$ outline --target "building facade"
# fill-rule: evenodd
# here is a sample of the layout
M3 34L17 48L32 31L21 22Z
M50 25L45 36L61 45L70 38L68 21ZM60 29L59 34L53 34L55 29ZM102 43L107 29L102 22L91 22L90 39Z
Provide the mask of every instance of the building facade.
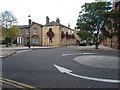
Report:
M75 30L70 28L70 25L66 26L65 26L61 24L60 25L60 21L58 17L56 20L56 21L49 22L51 21L49 21L49 17L47 15L46 20L46 24L44 25L39 24L34 22L33 21L31 27L30 25L30 30L28 25L20 25L19 27L21 30L18 37L17 38L17 44L20 45L26 45L26 47L29 43L29 38L30 40L30 45L33 46L70 46L75 45L76 41L77 38L78 40L77 31Z

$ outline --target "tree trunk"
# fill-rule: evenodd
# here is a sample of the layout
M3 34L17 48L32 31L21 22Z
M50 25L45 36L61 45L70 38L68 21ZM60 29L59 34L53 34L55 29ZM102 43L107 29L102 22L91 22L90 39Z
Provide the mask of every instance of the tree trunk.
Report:
M6 47L9 47L9 43L7 41L6 43Z
M96 36L95 45L95 49L98 49L99 44L98 41L98 36L99 32L97 32Z
M113 47L112 42L113 42L111 37L111 49Z
M96 42L95 45L95 49L98 49L98 42Z
M118 50L120 50L120 35L118 35ZM119 24L120 24L120 16L118 20ZM120 27L118 30L118 33L120 33ZM119 7L119 12L120 10L120 5ZM119 26L120 26L120 25L119 25Z

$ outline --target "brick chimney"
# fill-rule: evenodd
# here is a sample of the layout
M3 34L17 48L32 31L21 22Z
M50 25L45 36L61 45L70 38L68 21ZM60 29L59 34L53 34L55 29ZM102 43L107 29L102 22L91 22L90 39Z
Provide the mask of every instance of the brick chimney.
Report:
M46 24L50 23L49 22L49 17L47 15L46 20Z
M57 23L60 23L60 21L58 17L56 20Z

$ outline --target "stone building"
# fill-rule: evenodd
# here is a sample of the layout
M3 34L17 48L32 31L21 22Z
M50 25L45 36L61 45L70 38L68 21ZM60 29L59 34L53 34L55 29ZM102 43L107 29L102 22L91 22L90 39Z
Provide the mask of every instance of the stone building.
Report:
M43 25L33 22L32 23L32 24L30 28L30 44L33 45L38 45L42 46L42 29ZM20 25L19 28L21 29L18 37L17 38L17 44L20 45L27 45L29 42L29 26L27 25Z
M59 18L55 19L57 20L55 21L50 22L50 20L48 16L46 18L46 24L44 25L39 24L35 22L32 22L32 26L31 24L30 29L29 31L29 26L27 25L19 25L19 27L21 30L19 36L17 37L17 41L18 45L28 45L29 43L29 36L30 38L30 45L35 46L35 45L40 46L68 46L75 45L76 41L77 38L78 40L78 36L76 35L77 31L73 29L70 28L70 25L66 26L61 24ZM30 31L30 35L29 33Z

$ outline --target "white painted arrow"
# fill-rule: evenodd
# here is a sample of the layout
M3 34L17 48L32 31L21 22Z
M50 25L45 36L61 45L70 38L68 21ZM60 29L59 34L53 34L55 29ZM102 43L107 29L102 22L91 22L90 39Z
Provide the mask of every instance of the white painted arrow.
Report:
M97 81L111 83L120 83L120 80L116 80L108 79L104 79L91 77L78 75L70 72L72 72L72 71L63 67L59 66L54 64L54 65L61 73L65 73L73 76L76 77L84 79Z
M54 64L54 65L61 73L65 73L72 72L71 70L64 68Z

